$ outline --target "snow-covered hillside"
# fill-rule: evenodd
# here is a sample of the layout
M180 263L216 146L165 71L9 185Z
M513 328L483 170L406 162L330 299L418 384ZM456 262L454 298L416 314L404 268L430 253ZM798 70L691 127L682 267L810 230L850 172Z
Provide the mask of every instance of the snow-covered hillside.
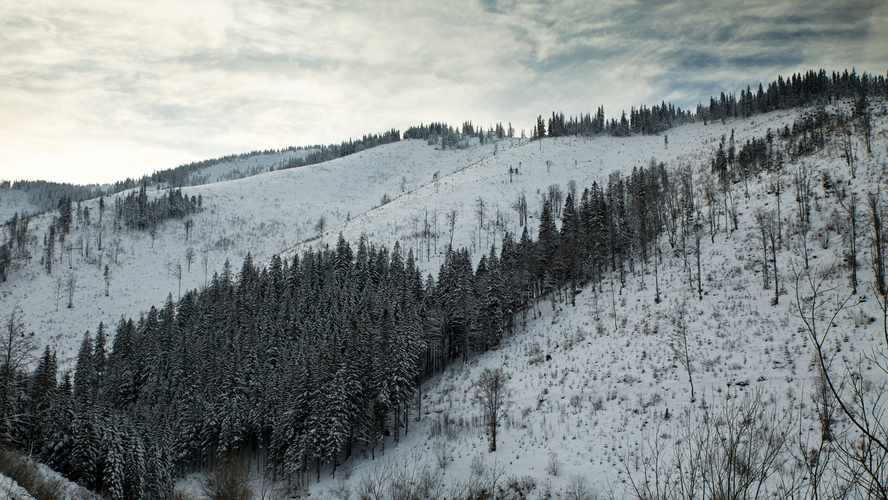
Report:
M257 262L265 262L273 255L302 250L305 245L333 244L341 231L354 244L363 233L374 243L389 245L400 239L403 249L418 248L416 235L427 218L437 235L436 255L424 252L419 264L426 272L437 273L450 237L445 218L452 209L456 211L453 246L472 248L475 261L502 237L503 228L520 236L517 215L511 206L524 191L530 212L529 233L535 237L541 196L551 184L565 188L572 179L581 189L595 181L606 182L609 172L648 165L653 158L670 164L707 162L720 137L734 129L738 143L792 123L797 113L783 112L748 120L709 125L695 124L670 129L667 145L661 136L574 138L556 138L535 142L513 139L462 149L441 151L423 141L407 140L378 147L326 163L182 189L187 196L202 196L204 211L193 216L194 230L187 241L183 220L166 220L153 240L147 232L112 231L114 199L126 197L128 191L106 198L107 212L102 226L98 224L99 200L83 203L91 212L91 226L77 225L66 241L76 246L70 257L59 248L56 255L63 261L49 276L41 267L42 241L55 213L45 214L30 221L31 260L25 268L13 271L11 279L0 291L0 308L7 311L20 306L28 330L38 333L66 362L72 359L85 330L94 331L100 322L115 326L121 315L134 316L164 302L168 295L179 297L179 283L171 267L183 266L181 290L202 287L227 259L236 267L249 252ZM479 197L487 205L480 245L475 206ZM68 280L73 275L77 280L72 309L67 308ZM111 272L109 296L105 297L104 267L107 263ZM96 251L98 232L102 231L103 254ZM195 255L189 267L185 254L190 246ZM489 224L500 213L503 225ZM519 171L510 177L509 167ZM322 217L324 232L319 232Z
M351 460L334 478L332 468L325 468L320 483L310 485L314 497L354 495L365 479L385 475L381 470L427 463L443 487L482 479L505 485L511 476L523 482L531 497L568 494L583 481L587 490L619 492L632 485L658 447L671 454L677 438L721 407L726 416L758 394L768 407L795 414L794 448L806 453L819 429L815 399L819 374L811 339L800 317L795 286L803 298L813 294L803 276L805 252L813 270L834 269L824 280L830 294L843 297L849 293L845 233L846 216L824 174L859 196L859 290L837 317L827 346L836 363L857 361L859 354L886 348L878 297L869 288L873 280L864 199L881 188L888 151L888 120L881 102L875 108L872 156L858 144L855 179L838 148L832 146L784 165L781 175L763 175L750 182L748 199L741 183L731 186L737 206L737 230L731 230L722 214L719 224L701 243L702 299L684 255L662 238L662 261L657 272L636 262L622 285L610 277L581 291L573 301L546 300L522 318L521 327L495 350L454 365L424 384L420 411L411 410L410 431L376 460ZM606 184L609 174L664 161L668 168L686 166L706 178L718 141L733 134L736 145L791 126L806 109L672 128L663 135L589 138L561 137L531 142L514 138L445 152L418 140L406 140L368 150L331 162L183 189L188 196L202 196L203 211L193 215L194 229L187 240L184 220L167 220L154 238L147 233L112 230L113 209L106 211L101 229L97 199L85 203L92 213L90 226L81 221L67 238L73 250L56 253L57 265L50 276L41 265L41 242L53 213L31 220L30 263L12 271L9 282L0 286L0 310L6 315L18 307L27 330L58 351L64 367L70 368L83 332L145 311L191 288L201 288L228 258L235 269L249 252L257 262L335 243L340 233L355 245L362 234L376 244L412 249L423 272L436 275L448 246L469 248L475 264L493 246L499 249L504 233L521 234L515 203L523 193L529 207L528 233L536 239L542 198L553 185L566 192L572 180L580 191L593 183ZM496 453L489 453L479 408L472 403L477 379L484 369L501 367L508 373L509 403ZM762 252L756 213L776 208L778 181L784 237L775 262L781 295L762 287ZM813 170L813 211L807 241L792 229L798 220L792 174L802 165ZM672 347L676 330L685 332L696 398L691 397L687 371ZM72 308L67 308L69 280L76 277ZM865 361L860 370L875 374L879 370ZM108 296L103 268L112 270ZM98 232L103 232L103 251L96 250Z
M66 239L76 247L70 255L58 249L55 258L64 257L49 276L41 266L42 240L55 214L46 214L32 219L29 226L31 259L26 267L15 270L0 292L0 309L8 312L19 306L28 331L34 331L59 354L64 366L68 366L85 331L96 329L100 321L114 326L122 315L133 316L163 302L169 294L179 297L179 283L170 267L182 265L182 291L203 286L228 258L236 267L249 252L259 263L317 235L322 217L327 234L335 234L341 224L378 206L384 196L394 199L431 182L436 173L444 177L490 155L494 145L442 152L420 141L403 141L354 154L331 162L183 189L186 196L202 196L204 211L193 215L194 229L187 241L183 220L170 220L160 226L154 239L146 232L112 231L114 200L130 194L126 192L106 198L107 212L99 225L99 199L83 203L92 212L90 226L78 225ZM67 308L68 278L73 275L77 280L72 309ZM111 273L109 296L105 296L104 266L109 264ZM195 256L189 268L186 257L187 248L192 248ZM98 232L102 232L103 252L97 252ZM167 191L157 190L152 196L164 195Z
M215 164L198 170L190 175L187 184L208 184L230 180L240 179L283 168L292 160L304 157L318 150L315 149L300 149L298 150L286 150L274 153L255 154L219 162Z
M7 221L12 218L15 213L39 213L39 208L28 200L28 194L19 190L4 188L0 188L0 221Z
M821 425L818 419L819 366L811 338L801 317L814 289L805 272L802 245L807 245L811 272L824 281L818 292L826 307L814 316L822 323L840 300L847 298L824 345L837 372L847 366L879 385L888 381L871 356L888 348L871 267L871 236L863 226L873 223L862 204L867 194L883 190L888 126L884 113L878 114L872 157L858 152L855 180L839 150L833 147L783 166L781 202L786 242L777 255L780 296L773 304L773 288L762 290L762 253L755 213L776 207L775 176L762 176L750 186L750 198L744 198L742 183L733 186L739 217L738 231L720 230L702 243L702 300L697 297L695 280L678 250L663 241L664 259L658 276L661 301L656 303L653 269L636 267L624 286L607 280L581 291L573 305L553 300L541 306L540 315L494 351L449 368L424 388L419 421L383 460L355 462L354 469L335 478L329 473L311 490L333 498L366 490L368 483L395 479L398 468L417 473L425 463L443 485L498 482L496 487L515 492L516 484L534 484L529 497L585 498L576 491L621 494L649 480L650 468L670 463L683 438L705 419L738 415L755 403L759 417L777 411L773 422L792 422L787 445L795 459L782 465L790 474L808 475L800 460L817 447ZM506 213L508 231L519 230L510 206L522 190L536 198L551 184L564 185L573 178L581 188L618 170L624 173L655 160L707 170L718 139L734 131L737 144L791 124L801 113L774 113L749 120L729 120L724 124L693 124L668 131L668 150L662 137L598 138L587 141L559 138L508 148L435 185L427 186L344 225L343 232L352 240L363 231L383 241L404 240L412 222L428 211L456 208L460 214L454 245L474 248L479 231L472 212L478 198ZM500 432L496 453L489 453L481 408L472 402L482 370L501 367L509 374L510 404ZM859 197L859 293L850 297L849 267L842 264L848 246L842 235L849 220L822 174L843 180ZM792 173L802 164L814 172L812 228L805 242L794 230L798 217ZM679 328L686 330L696 398L692 402L688 373L671 347ZM506 169L521 162L521 174L511 183ZM482 249L496 243L495 235L482 233ZM432 272L440 265L440 255L424 265ZM837 416L836 428L847 429L853 424ZM796 291L804 301L800 312Z

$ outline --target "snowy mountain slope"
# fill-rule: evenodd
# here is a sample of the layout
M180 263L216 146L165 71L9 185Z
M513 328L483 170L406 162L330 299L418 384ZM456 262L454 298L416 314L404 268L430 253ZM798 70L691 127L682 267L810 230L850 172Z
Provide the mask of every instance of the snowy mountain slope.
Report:
M304 157L317 151L317 149L282 150L274 153L260 153L234 156L205 167L197 168L181 181L185 186L207 184L229 180L240 179L283 168L292 160ZM46 210L31 201L31 193L14 188L0 188L0 219L4 224L16 213L36 214Z
M4 475L0 474L0 497L11 500L33 500L33 497L23 488L10 478Z
M299 150L289 150L267 154L257 154L220 162L211 166L203 168L191 174L189 180L189 184L208 184L247 177L283 168L290 161L296 158L301 158L316 151L316 149L303 149Z
M391 245L398 240L405 251L412 248L417 255L420 246L416 235L428 216L430 225L434 226L434 215L437 214L437 256L431 256L424 251L419 262L426 272L437 273L449 240L445 217L450 210L457 210L453 242L454 248L466 247L472 249L475 262L495 244L498 249L504 229L518 237L523 229L512 206L523 192L529 207L529 234L535 239L542 197L550 186L557 185L566 193L569 181L574 181L579 191L595 182L606 184L609 173L618 171L628 176L633 167L647 167L652 159L672 165L684 163L694 165L708 161L722 135L730 136L733 129L737 145L751 138L764 136L767 130L792 126L798 111L774 113L749 120L730 120L725 125L696 123L673 128L666 135L668 145L663 136L595 137L590 139L562 137L531 142L507 139L498 143L496 155L489 154L478 161L395 199L390 203L365 213L328 230L319 240L305 243L293 250L300 251L307 245L333 245L341 230L348 241L355 242L365 233L373 243ZM479 198L484 201L486 213L479 241L477 210ZM501 213L502 225L495 224L497 209ZM509 167L519 170L518 175L509 176Z
M30 201L26 192L14 189L0 188L0 221L5 222L12 218L15 213L21 214L26 212L32 214L39 212L39 208Z
M416 470L425 462L445 490L455 484L480 481L505 487L516 482L535 485L529 498L575 498L573 486L582 480L588 489L620 496L640 480L658 450L665 454L659 459L670 463L685 434L711 416L735 415L758 395L766 412L777 412L774 421L788 424L788 456L805 457L818 442L821 429L817 412L818 369L812 343L801 321L795 294L810 298L812 291L804 277L794 280L804 267L800 236L791 232L795 203L793 191L785 186L781 199L788 243L778 255L781 293L777 304L771 304L773 290L762 290L761 253L754 216L757 209L775 207L774 178L762 177L750 188L750 199L744 199L741 186L734 186L740 205L739 231L722 230L702 245L703 299L697 299L694 282L677 251L667 251L659 275L662 302L656 304L652 270L635 268L624 287L605 281L578 294L575 306L555 301L543 303L539 318L528 317L527 326L494 351L451 367L424 387L419 420L383 459L356 461L353 469L334 478L329 469L311 490L323 498L342 498L393 477L392 468ZM851 366L877 385L887 382L885 374L861 354L884 352L886 340L880 323L882 314L869 286L874 276L865 263L859 269L860 291L837 316L826 347L835 367ZM850 294L848 267L840 266L846 249L840 237L824 237L842 216L834 197L817 176L812 233L806 243L813 272L833 271L824 278L830 300ZM785 166L787 187L793 170L802 164L845 181L857 193L874 192L882 181L887 157L885 115L881 115L874 135L879 138L872 157L858 156L857 179L851 180L843 157L829 149ZM669 131L669 145L675 159L706 165L707 133L716 138L733 127L738 137L780 127L783 117L769 115L757 122L728 122L726 126L689 126ZM499 366L509 374L510 406L499 433L497 453L489 453L480 407L471 403L481 371ZM681 316L687 328L696 399L692 404L687 374L668 345ZM654 138L632 138L636 157L616 152L619 139L590 140L614 144L597 155L621 155L640 162L655 149ZM460 198L470 201L479 194L504 203L515 195L512 189L465 191L472 181L458 183ZM382 212L398 206L394 203L368 215L379 235L397 234ZM804 483L805 471L796 457L785 465L785 476L795 474ZM552 180L543 167L536 170L536 185L543 186ZM462 225L460 244L470 244L471 222ZM869 262L867 240L861 237L859 262ZM835 423L837 433L852 425L841 417ZM563 147L554 158L574 158ZM581 170L559 179L582 178ZM657 157L669 159L664 150Z
M655 304L651 270L632 269L623 288L606 281L577 295L576 305L541 303L541 318L533 318L495 351L453 367L424 387L421 419L397 445L389 443L384 461L354 461L351 476L355 481L392 457L442 457L444 479L450 483L471 479L478 455L513 475L533 477L538 495L549 485L564 494L572 474L582 474L600 490L626 479L621 459L633 461L648 439L679 436L687 419L698 422L701 406L723 404L725 393L740 399L760 388L775 399L769 404L799 413L801 428L816 430L811 399L815 374L810 343L792 312L791 266L800 267L800 240L793 235L777 257L784 296L772 307L770 291L762 291L755 209L774 207L773 179L766 175L751 184L748 201L737 184L733 187L739 204L739 231L724 230L703 242L703 300L697 300L683 260L662 241L665 252L659 275L662 303ZM681 126L668 131L668 148L662 136L545 139L539 142L507 141L455 151L439 151L421 141L401 141L324 164L187 189L186 195L202 195L205 211L194 215L195 231L187 242L182 221L167 221L154 240L146 233L106 232L106 242L119 239L121 251L113 270L110 298L105 296L100 264L114 261L112 256L80 256L78 249L48 277L39 264L38 238L45 234L49 216L32 221L32 261L0 290L0 309L7 312L20 305L28 329L49 340L69 361L85 329L94 330L100 320L113 325L121 314L132 315L179 293L177 279L168 272L169 262L183 265L182 290L203 285L206 278L199 256L206 255L209 275L229 257L235 269L248 251L261 263L275 253L334 243L339 232L353 242L365 233L375 245L399 243L421 255L417 227L427 213L438 213L437 254L420 258L422 269L435 274L449 238L444 215L456 209L453 245L472 248L475 261L501 238L501 230L521 233L511 205L524 190L530 210L529 233L536 238L540 194L555 184L565 190L570 179L581 189L619 169L624 175L655 160L705 170L720 137L734 132L737 143L792 124L801 111L760 115L753 119ZM474 382L483 368L502 366L511 374L512 401L497 454L488 454L477 408L471 404ZM852 305L839 316L835 347L841 356L881 346L878 306L873 299ZM840 261L844 247L834 222L842 218L821 182L816 182L815 229L830 226L834 237L824 245L813 230L807 243L814 264ZM877 115L873 158L860 155L858 178L849 184L862 194L875 187L886 159L885 115ZM691 405L687 375L665 343L684 303L697 398ZM819 172L848 176L841 154L831 148L801 160ZM64 289L56 312L57 277L78 276L73 309L67 309ZM788 228L795 204L791 189L785 188L781 199ZM321 484L311 487L322 496L338 485L326 468ZM480 197L488 206L480 234L474 208ZM67 241L95 236L95 227L79 227ZM828 281L844 292L847 270L842 269ZM183 254L192 246L198 255L189 272ZM860 272L861 294L873 275L863 265ZM562 467L557 476L545 470L552 455ZM503 228L490 223L498 207L505 220ZM796 165L787 164L784 171L786 186ZM89 201L94 225L98 215L97 201ZM322 215L326 230L315 240ZM507 169L520 166L511 183ZM864 249L858 260L868 262ZM379 206L385 194L392 200Z
M100 321L113 327L122 315L130 316L163 303L167 296L179 297L179 282L170 268L182 265L182 290L203 286L228 258L235 267L249 251L257 262L267 261L273 254L302 249L297 244L318 236L318 223L323 216L326 229L314 245L332 244L340 231L354 243L364 233L377 244L392 244L399 239L405 250L419 245L413 237L419 221L437 211L437 256L426 253L420 264L426 272L437 273L448 239L445 217L450 210L457 210L453 245L472 248L475 261L498 240L494 231L483 230L479 247L474 209L478 197L485 200L489 220L499 209L506 229L520 236L516 213L509 207L524 190L531 215L540 209L539 194L555 183L566 189L568 181L575 180L580 189L594 181L604 181L611 170L647 165L652 158L665 162L691 161L708 156L718 139L736 125L737 140L764 134L765 129L790 125L796 113L771 113L766 120L753 120L721 125L688 125L670 130L668 148L660 136L622 138L598 137L589 140L561 138L532 142L513 139L464 149L440 151L422 141L407 140L366 150L331 162L183 189L186 196L203 196L204 211L193 216L195 228L190 240L185 242L184 220L166 220L154 240L146 232L112 231L114 198L123 199L129 192L107 197L103 256L96 252L99 224L77 228L66 240L76 248L49 277L40 265L42 241L54 214L45 214L30 221L32 259L25 268L14 272L9 283L0 290L0 308L7 311L20 306L27 328L48 341L63 361L70 361L85 330L95 331ZM72 274L77 280L73 309L67 309L68 281ZM104 265L111 265L110 296L105 297ZM98 199L84 203L98 222ZM189 269L185 254L190 246L196 254ZM529 218L529 233L536 237L536 222ZM510 184L508 167L519 169ZM393 201L379 207L385 195ZM156 190L150 195L161 196L166 191Z
M249 251L260 262L317 234L318 221L323 217L330 229L377 206L384 195L394 198L431 181L436 172L443 177L492 153L493 145L453 151L437 151L423 141L403 141L354 154L328 163L267 173L253 177L182 189L187 196L202 196L204 211L193 215L195 226L189 242L185 238L184 220L173 219L161 224L154 239L145 231L112 230L115 197L122 200L129 192L107 197L103 225L99 224L99 200L91 200L83 204L91 209L91 225L79 224L65 240L75 246L69 254L56 244L56 266L51 276L41 267L42 241L55 213L45 214L31 220L29 227L31 259L24 268L14 270L0 291L0 310L10 312L19 307L28 332L33 331L56 350L65 367L75 354L78 343L86 330L95 331L100 321L113 327L122 315L132 316L164 302L167 296L179 297L179 283L170 266L182 265L182 291L202 286L228 259L237 267ZM67 308L69 276L77 279L72 308ZM111 270L109 297L105 297L104 265ZM196 254L189 270L185 255L190 246ZM97 252L98 233L102 232L103 252ZM165 196L166 190L150 191L150 197ZM206 270L201 263L204 257L208 260Z

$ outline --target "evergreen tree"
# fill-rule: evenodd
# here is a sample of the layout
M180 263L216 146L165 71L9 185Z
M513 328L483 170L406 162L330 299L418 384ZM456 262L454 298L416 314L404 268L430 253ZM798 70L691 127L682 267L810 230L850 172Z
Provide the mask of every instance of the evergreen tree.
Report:
M144 445L142 439L136 435L136 431L132 428L123 435L125 455L123 480L123 498L134 500L139 500L143 498L144 490L144 478L146 474L145 455Z
M126 452L123 446L123 442L126 438L121 433L116 422L112 420L109 426L103 434L102 444L104 461L102 472L102 480L103 490L107 498L111 500L123 500L125 488L125 464Z
M87 330L84 335L80 348L75 366L74 387L74 397L77 402L82 405L91 405L97 386L97 377L95 364L94 345L89 331Z
M91 406L80 400L76 400L74 407L74 418L72 422L72 432L73 438L71 447L70 464L70 478L88 489L94 489L99 479L100 439L96 416ZM75 381L75 391L77 386Z
M95 374L93 399L97 397L98 390L105 378L107 367L106 338L104 326L101 321L97 330L93 352L93 369Z

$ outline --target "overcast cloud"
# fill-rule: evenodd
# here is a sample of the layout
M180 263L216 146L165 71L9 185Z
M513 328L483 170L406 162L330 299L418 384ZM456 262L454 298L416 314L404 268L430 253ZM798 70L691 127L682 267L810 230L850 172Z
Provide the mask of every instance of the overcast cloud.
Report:
M50 0L43 2L13 0L0 3L0 179L45 179L70 182L108 182L211 157L257 149L331 142L435 120L458 124L467 119L485 127L500 121L528 130L537 115L560 109L568 115L591 111L603 104L609 117L632 105L670 100L685 108L722 90L732 91L806 69L849 70L884 74L888 65L888 1L779 1L741 2L457 0L453 1L399 0L367 2L337 1L162 1Z

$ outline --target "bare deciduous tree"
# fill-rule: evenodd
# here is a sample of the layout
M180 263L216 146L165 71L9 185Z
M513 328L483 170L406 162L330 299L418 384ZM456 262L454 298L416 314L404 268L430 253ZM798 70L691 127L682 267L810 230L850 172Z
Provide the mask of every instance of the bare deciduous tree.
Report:
M848 219L846 227L847 234L848 248L847 260L851 271L850 282L852 289L852 295L856 295L858 283L857 272L857 238L858 206L860 199L858 195L844 183L841 179L837 181L825 175L827 184L828 184L836 196L838 202Z
M103 270L103 275L105 283L105 297L109 296L109 292L111 277L111 271L108 265L105 265L104 272Z
M64 285L64 281L62 276L58 275L55 282L56 288L56 311L58 311L59 305L60 295Z
M178 296L181 300L181 290L182 272L182 268L181 263L177 261L175 264L171 264L171 274L177 279L178 283Z
M186 242L190 241L190 237L193 230L194 224L194 220L190 218L186 220L184 224L186 236Z
M33 333L26 335L24 325L21 319L21 308L15 305L4 326L0 348L0 421L2 436L9 436L14 426L18 425L20 417L14 414L15 410L13 386L18 375L27 365L31 360L32 354L36 347L36 340Z
M850 424L837 444L843 474L876 498L885 498L888 491L888 409L885 398L888 393L888 383L875 381L864 374L868 371L861 366L864 362L877 368L883 375L888 375L888 355L883 351L861 356L857 366L845 360L843 372L836 374L833 365L835 354L827 349L826 344L833 329L837 327L837 319L855 292L846 295L827 283L834 271L832 266L821 271L815 268L795 272L795 314L802 322L805 330L813 344L815 357L824 391L841 414Z
M742 397L738 394L729 395L711 409L704 409L702 418L697 419L688 411L679 416L679 435L671 439L655 425L655 432L649 432L641 441L629 447L620 459L620 472L626 475L627 492L636 498L651 499L692 498L732 499L777 498L810 498L799 491L803 481L797 468L787 466L792 458L789 452L790 422L785 411L777 405L774 397L766 398L760 389Z
M504 417L510 404L509 398L508 381L509 375L500 367L493 369L487 368L482 371L476 383L476 389L473 398L473 402L481 406L484 424L490 441L489 450L495 453L498 426Z
M214 500L251 500L254 494L250 485L249 465L233 453L221 455L216 465L203 481L202 488L205 495Z
M483 227L483 223L486 212L486 206L484 202L483 198L479 197L474 201L476 202L475 213L475 217L479 224L479 231L478 244L479 250L481 247L481 238Z
M757 209L754 215L756 226L758 230L763 252L762 257L762 266L764 289L769 289L768 264L769 260L773 266L774 282L774 297L772 300L772 305L777 305L779 298L779 285L777 263L777 249L779 246L777 220L775 213L772 211Z
M517 212L518 216L519 227L523 227L527 224L527 220L528 208L527 203L526 196L523 190L521 194L516 201L510 207Z
M809 268L809 259L807 245L808 233L810 229L810 200L812 196L811 181L812 174L810 169L803 162L796 170L793 176L798 214L798 233L801 240L805 268Z
M155 242L155 241L158 234L158 225L156 221L152 220L149 227L149 234L151 237L151 247L153 250Z
M206 288L208 284L208 253L205 249L201 255L201 265L204 271L205 277L205 282L204 287Z
M187 270L190 274L190 268L195 259L195 253L194 248L189 246L186 250L185 255L187 266Z
M77 276L73 272L69 272L66 281L66 286L68 293L68 303L67 308L73 308L73 300L77 285Z
M123 248L123 244L122 240L119 238L115 240L114 245L114 260L115 264L118 264L119 255L121 251Z
M691 393L690 398L691 403L695 403L695 396L692 373L693 374L689 348L688 336L688 328L686 320L687 312L685 303L681 303L677 309L674 321L674 328L667 338L667 345L674 355L679 363L686 371L688 375Z
M457 217L457 209L452 209L446 214L445 218L449 235L449 249L452 249L452 245L455 228Z

